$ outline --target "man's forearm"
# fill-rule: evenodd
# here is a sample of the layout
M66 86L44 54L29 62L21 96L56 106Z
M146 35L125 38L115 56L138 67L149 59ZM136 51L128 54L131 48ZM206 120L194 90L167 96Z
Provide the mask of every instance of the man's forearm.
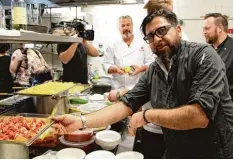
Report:
M186 130L198 128L204 128L208 126L209 120L202 109L198 104L193 104L195 105L188 105L173 109L152 109L147 111L145 115L147 120L152 123L156 124L163 127L178 130Z
M94 113L90 114L86 116L83 116L86 118L87 122L87 127L90 128L103 127L117 122L123 119L132 114L132 112L131 108L127 107L122 101L111 106L109 106L101 110Z
M98 50L91 44L87 42L85 42L84 45L88 51L88 55L94 57L100 56L99 55Z
M73 57L76 51L78 44L79 43L73 43L67 50L61 53L60 53L59 57L62 62L62 63L67 64Z

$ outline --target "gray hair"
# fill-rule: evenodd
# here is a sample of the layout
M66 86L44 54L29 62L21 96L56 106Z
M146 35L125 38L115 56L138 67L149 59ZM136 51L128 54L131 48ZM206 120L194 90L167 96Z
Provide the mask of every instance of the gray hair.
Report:
M129 19L132 23L133 25L133 21L131 17L132 16L126 15L122 16L121 15L118 19L118 27L120 23L120 20L125 19Z

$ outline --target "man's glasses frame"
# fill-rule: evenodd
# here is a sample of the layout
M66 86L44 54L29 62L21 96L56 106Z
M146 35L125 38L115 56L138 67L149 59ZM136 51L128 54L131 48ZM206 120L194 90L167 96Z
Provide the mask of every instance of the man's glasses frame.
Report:
M149 44L153 42L154 41L154 37L155 35L160 38L164 37L168 32L170 28L175 27L177 26L174 25L164 25L166 26L159 27L159 28L154 31L156 32L150 33L143 38L147 44Z

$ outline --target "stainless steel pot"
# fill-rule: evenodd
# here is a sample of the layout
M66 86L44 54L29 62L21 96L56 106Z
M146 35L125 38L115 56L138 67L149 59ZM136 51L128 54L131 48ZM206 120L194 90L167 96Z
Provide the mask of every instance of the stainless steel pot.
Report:
M28 159L29 157L29 149L25 144L21 144L8 142L0 142L0 159Z
M51 96L39 96L35 97L35 104L37 112L37 113L44 114L50 114L55 106L58 108L57 115L67 114L69 110L68 105L68 103L67 94L63 94L65 95L61 95L55 98L54 98Z

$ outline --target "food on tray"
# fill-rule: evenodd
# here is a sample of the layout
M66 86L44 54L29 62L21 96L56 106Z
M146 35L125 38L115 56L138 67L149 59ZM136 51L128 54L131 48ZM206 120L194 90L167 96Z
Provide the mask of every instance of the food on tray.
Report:
M25 89L18 92L20 94L38 95L53 95L63 91L72 87L73 85L74 87L74 83L70 82L64 82L66 83L58 82L49 82L47 83L42 84L35 86L34 86L30 88Z
M17 117L1 117L0 120L0 140L16 140L21 142L26 141L30 139L36 135L46 124L47 123L43 120L39 120L35 118L27 118L19 116L15 116Z
M49 147L56 147L59 143L59 141L58 136L53 128L50 128L46 130L32 145L33 146Z
M75 86L70 89L69 90L70 95L71 94L75 94L76 92L79 93L89 87L89 85L77 85Z
M64 139L67 141L74 142L78 142L78 143L87 141L91 140L91 139L93 136L93 129L87 129L83 130L80 130L70 133L64 135Z
M84 104L88 103L88 99L82 98L71 98L70 101L71 104Z

